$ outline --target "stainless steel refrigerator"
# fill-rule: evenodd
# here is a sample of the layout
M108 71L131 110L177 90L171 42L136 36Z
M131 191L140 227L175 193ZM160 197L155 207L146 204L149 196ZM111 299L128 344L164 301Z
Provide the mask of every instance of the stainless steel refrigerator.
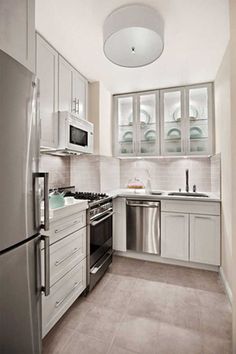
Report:
M0 50L0 354L36 354L41 353L41 291L48 293L49 282L48 265L48 241L44 247L46 266L45 278L46 284L41 284L40 244L42 237L39 230L43 226L46 230L48 223L47 174L38 173L39 163L39 126L37 110L38 93L38 87L35 76L28 70L5 53ZM45 216L44 225L41 225L40 214L40 198L39 181L40 177L44 179L45 204ZM44 241L48 240L44 237Z

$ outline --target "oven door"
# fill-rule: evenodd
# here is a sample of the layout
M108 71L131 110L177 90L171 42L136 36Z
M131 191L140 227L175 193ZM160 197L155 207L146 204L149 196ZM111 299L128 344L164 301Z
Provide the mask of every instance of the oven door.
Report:
M90 223L90 268L102 257L107 253L107 251L112 249L112 222L114 211L109 211L98 217L93 218Z

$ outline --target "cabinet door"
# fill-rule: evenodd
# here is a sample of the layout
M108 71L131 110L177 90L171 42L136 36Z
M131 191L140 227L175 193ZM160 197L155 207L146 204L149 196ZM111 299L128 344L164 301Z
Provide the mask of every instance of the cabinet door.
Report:
M189 260L188 250L189 246L189 231L188 222L189 218L188 214L174 213L170 213L162 212L161 215L161 256L166 258L182 260L187 261Z
M73 105L72 92L72 84L74 68L63 58L59 55L59 111L63 111L74 112L75 114L75 101Z
M220 265L220 216L202 215L194 214L190 216L190 261L197 262L214 265Z
M121 156L132 156L136 155L136 121L135 99L134 95L124 96L115 97L114 107L116 116L116 125L115 129L116 143L116 147L115 151L116 155Z
M159 155L159 135L160 137L159 128L159 96L156 92L154 93L149 93L139 94L137 97L137 150L137 155Z
M30 70L31 72L35 71L35 0L0 0L0 48Z
M126 199L124 198L115 198L113 202L113 209L115 213L113 217L113 249L119 251L124 251L124 253L127 249L126 248Z
M74 70L73 75L72 99L72 103L73 109L74 109L76 114L78 114L80 118L85 119L87 119L87 84L88 86L86 79L81 76L76 70Z
M36 39L36 70L37 76L40 80L40 110L41 132L41 140L40 144L42 148L43 147L56 148L58 144L58 53L42 38L37 34Z
M210 154L213 152L213 135L212 130L213 126L212 121L212 87L211 83L206 85L199 85L188 87L186 89L186 101L187 107L186 111L187 119L187 154L193 155Z
M162 155L182 155L186 152L185 139L185 127L186 123L184 103L184 91L183 87L178 89L173 89L161 90L160 97L161 112L162 138L162 145L161 147Z

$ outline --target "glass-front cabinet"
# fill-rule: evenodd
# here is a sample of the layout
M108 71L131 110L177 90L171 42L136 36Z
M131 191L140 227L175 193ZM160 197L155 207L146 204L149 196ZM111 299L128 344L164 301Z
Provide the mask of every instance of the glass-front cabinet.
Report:
M148 92L150 93L145 93L129 95L120 95L114 97L114 105L116 121L115 133L116 137L115 152L115 156L142 156L144 155L151 156L159 154L159 139L160 134L159 125L159 92Z
M167 90L161 90L161 116L162 120L161 124L162 130L162 145L161 149L162 155L183 155L184 151L184 136L185 138L184 129L184 89L169 89Z
M131 95L120 95L114 96L115 130L115 156L174 156L197 155L209 155L214 153L213 124L213 88L211 83L207 84L195 85L130 94Z
M200 85L192 87L187 87L186 90L187 117L187 135L187 145L186 149L188 155L203 154L212 154L213 137L212 133L213 129L212 108L212 88L211 84L208 85Z

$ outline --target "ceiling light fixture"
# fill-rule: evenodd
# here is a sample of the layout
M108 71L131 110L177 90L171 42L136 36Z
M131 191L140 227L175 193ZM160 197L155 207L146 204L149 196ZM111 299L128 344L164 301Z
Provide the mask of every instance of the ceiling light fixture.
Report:
M162 18L156 10L150 7L143 5L130 5L116 9L108 16L104 23L103 29L104 49L105 56L113 63L124 67L141 67L149 64L153 62L162 54L164 46L164 22Z

